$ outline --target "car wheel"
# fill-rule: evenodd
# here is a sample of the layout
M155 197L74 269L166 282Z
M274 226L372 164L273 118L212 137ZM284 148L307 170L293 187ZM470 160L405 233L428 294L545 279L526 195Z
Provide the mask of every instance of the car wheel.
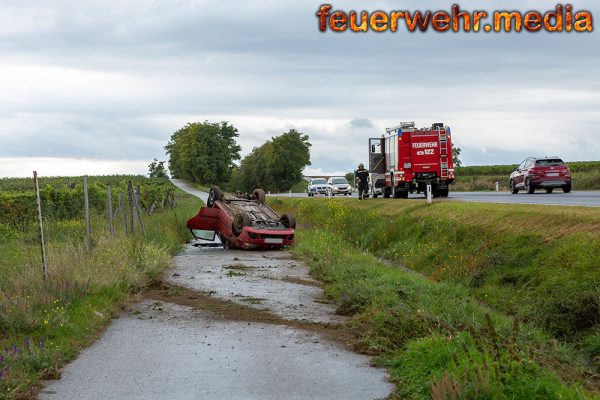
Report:
M233 221L232 226L232 231L236 237L240 235L242 232L244 227L249 226L251 222L250 217L246 212L241 212L237 214L236 214Z
M280 219L280 222L287 228L295 229L296 227L296 222L294 216L291 214L283 214Z
M525 188L528 194L534 194L535 192L535 188L531 185L530 180L529 178L526 178L525 184Z
M515 187L513 180L511 178L510 183L510 190L512 194L518 194L519 190Z
M571 184L567 185L562 187L564 193L570 193L572 188Z
M223 196L221 191L219 187L217 186L212 186L209 192L209 195L207 201L207 207L212 208L214 205L216 201L221 201Z
M262 189L255 189L252 194L252 199L257 201L262 204L264 205L266 196L264 190Z
M553 192L553 188L549 188L545 189L545 190L547 194L551 194Z

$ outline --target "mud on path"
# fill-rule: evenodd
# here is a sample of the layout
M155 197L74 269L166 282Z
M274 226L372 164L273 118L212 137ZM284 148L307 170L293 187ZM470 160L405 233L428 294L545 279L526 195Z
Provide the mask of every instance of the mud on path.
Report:
M197 247L190 243L183 253L173 259L173 268L166 273L162 282L149 289L142 299L111 324L101 338L64 369L60 380L49 382L39 395L40 399L367 399L384 399L394 390L383 370L372 367L370 357L352 352L355 337L343 329L344 317L335 314L335 306L326 302L319 282L310 277L307 267L293 258L286 251L250 252Z

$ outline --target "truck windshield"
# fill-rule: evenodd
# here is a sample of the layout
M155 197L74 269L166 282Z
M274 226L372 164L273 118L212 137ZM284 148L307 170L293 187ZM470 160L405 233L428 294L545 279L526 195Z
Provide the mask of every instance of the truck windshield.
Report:
M338 178L336 179L332 179L332 184L348 184L347 180L343 178Z
M546 167L549 166L561 166L563 165L563 161L560 159L542 159L536 161L536 166Z
M316 184L326 184L326 180L324 179L313 179L312 181L311 179L311 184L315 185Z

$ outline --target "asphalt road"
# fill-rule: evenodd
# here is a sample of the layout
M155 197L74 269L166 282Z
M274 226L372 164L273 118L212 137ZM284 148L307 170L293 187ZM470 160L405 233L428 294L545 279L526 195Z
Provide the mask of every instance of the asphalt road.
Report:
M556 193L548 194L541 192L532 195L521 193L513 195L508 192L450 192L448 199L435 199L435 201L459 201L510 204L535 204L559 206L579 206L600 207L600 191L575 191L567 194L563 193L559 189ZM282 194L273 194L276 196L307 197L307 193L284 193ZM415 199L424 199L424 194L411 194L408 198ZM335 196L335 198L358 198L356 193L351 196ZM402 201L400 199L392 201ZM376 201L382 199L378 198Z

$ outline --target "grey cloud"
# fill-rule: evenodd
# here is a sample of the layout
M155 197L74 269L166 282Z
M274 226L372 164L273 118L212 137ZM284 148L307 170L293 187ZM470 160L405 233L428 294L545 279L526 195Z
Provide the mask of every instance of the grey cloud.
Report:
M374 128L375 126L372 121L367 118L355 118L350 121L350 126L353 128L363 129L364 128Z
M314 13L322 2L216 1L60 1L49 2L7 2L0 14L0 65L34 65L43 68L69 68L91 74L43 90L17 82L0 86L26 95L22 102L9 95L0 97L0 121L6 122L0 132L0 155L56 155L65 156L154 158L173 132L187 121L176 117L184 115L195 120L220 120L223 115L237 126L236 120L245 117L273 117L283 121L275 128L252 128L239 133L244 152L293 126L307 132L313 141L313 167L340 169L364 156L363 141L368 136L402 120L414 120L423 125L440 120L462 129L455 131L457 140L474 136L474 121L482 128L491 123L512 130L527 121L569 121L573 131L572 154L581 154L580 148L597 149L598 138L589 129L590 121L597 121L600 97L598 34L443 34L433 33L340 34L318 32ZM333 3L340 9L449 9L454 1L373 2L343 1ZM465 9L549 8L534 1L463 1L460 6ZM338 132L319 127L320 122L329 119L339 120ZM581 1L576 6L600 13L597 2ZM479 146L462 145L480 163ZM491 156L508 162L511 155L500 149ZM556 137L565 133L550 124L549 135ZM97 83L90 83L94 74L108 74ZM20 134L17 138L6 127L19 126ZM338 149L341 159L325 153L332 148ZM312 119L312 124L293 123L297 119ZM77 90L77 83L87 84L89 88ZM162 117L170 118L168 123L156 123ZM339 144L342 136L348 143Z

